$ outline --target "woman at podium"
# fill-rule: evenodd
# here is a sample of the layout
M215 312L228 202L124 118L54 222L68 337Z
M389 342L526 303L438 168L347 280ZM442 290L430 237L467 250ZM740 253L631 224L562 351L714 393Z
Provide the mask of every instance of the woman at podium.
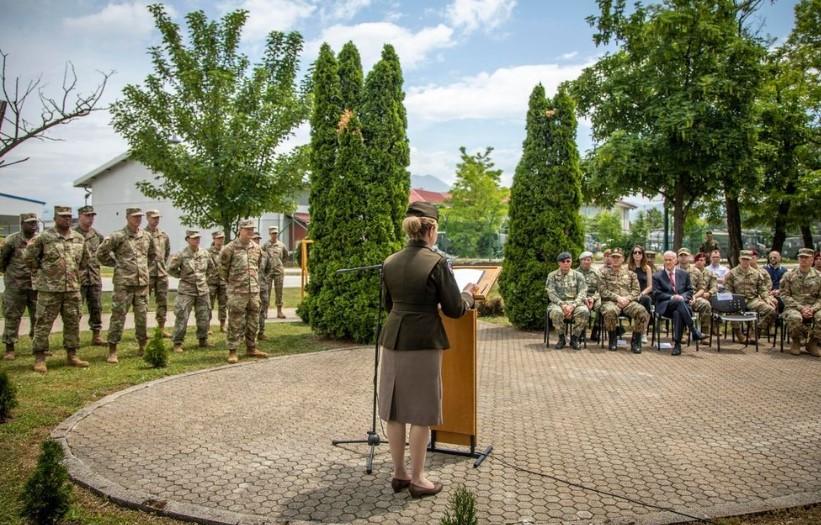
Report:
M381 335L383 353L379 385L379 415L387 424L387 432L394 469L391 485L395 493L408 488L413 498L437 494L442 488L442 483L429 481L424 474L424 466L431 425L442 424L442 392L441 375L442 351L450 346L438 312L440 304L443 314L453 318L462 317L473 305L474 284L468 284L461 293L446 260L431 249L437 238L438 210L428 202L418 201L409 205L402 227L409 239L405 248L386 258L383 268L385 307L389 314ZM404 465L406 428L410 424L410 476Z

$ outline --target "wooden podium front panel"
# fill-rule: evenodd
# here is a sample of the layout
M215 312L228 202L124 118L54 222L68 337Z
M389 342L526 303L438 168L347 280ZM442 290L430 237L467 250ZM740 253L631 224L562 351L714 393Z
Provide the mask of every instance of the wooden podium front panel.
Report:
M443 412L443 424L431 428L436 432L436 441L467 446L471 445L477 433L476 420L476 403L477 399L476 376L476 342L477 310L471 309L460 319L452 319L440 313L451 347L443 352L442 374L443 392L442 408Z

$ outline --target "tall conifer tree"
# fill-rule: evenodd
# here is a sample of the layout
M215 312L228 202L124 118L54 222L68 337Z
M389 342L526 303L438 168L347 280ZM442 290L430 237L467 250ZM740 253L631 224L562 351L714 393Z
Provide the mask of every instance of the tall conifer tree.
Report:
M341 104L343 109L348 109L358 112L362 97L364 77L360 55L356 47L350 40L343 47L339 53L338 58L338 65L340 86Z

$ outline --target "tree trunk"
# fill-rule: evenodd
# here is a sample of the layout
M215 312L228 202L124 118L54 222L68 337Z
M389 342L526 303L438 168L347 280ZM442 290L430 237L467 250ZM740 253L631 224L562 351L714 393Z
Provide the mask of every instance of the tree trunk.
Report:
M737 195L725 192L725 203L727 219L727 226L730 248L727 257L729 262L732 267L738 265L738 257L743 244L742 237L741 219L740 212L740 207Z
M782 252L784 242L786 238L787 217L788 215L791 203L789 200L783 199L779 203L774 222L774 233L771 250Z
M677 252L682 247L685 223L687 214L684 204L685 196L685 191L684 182L678 181L673 200L674 214L674 227L673 250Z
M231 224L230 222L226 222L222 224L223 230L223 232L225 236L225 244L226 244L232 240L231 235L232 233L231 228Z
M805 249L806 248L815 249L811 228L808 222L803 222L800 226L801 233Z

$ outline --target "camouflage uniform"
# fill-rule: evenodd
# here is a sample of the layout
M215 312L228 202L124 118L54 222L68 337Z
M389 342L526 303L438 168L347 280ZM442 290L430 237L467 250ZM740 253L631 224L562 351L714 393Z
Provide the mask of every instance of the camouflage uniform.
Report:
M33 285L32 270L24 263L24 254L27 247L36 237L36 232L32 239L27 240L21 231L8 236L0 252L0 272L4 272L4 284L5 288L3 296L4 318L5 322L3 334L3 344L8 345L15 345L17 341L20 321L27 307L30 320L30 337L33 337L37 304L37 292ZM30 220L30 216L36 220L35 214L23 214L20 220Z
M709 326L712 308L708 298L701 296L693 299L690 305L693 311L699 315L699 323L703 330L706 330ZM701 270L691 263L687 268L681 268L689 273L694 296L698 292L703 290L709 292L709 290L705 288L707 279L704 275L710 272Z
M221 248L217 248L213 245L208 249L208 253L212 260L212 264L209 268L207 275L207 280L209 287L210 307L212 310L215 304L218 306L218 316L221 326L224 325L227 319L227 288L226 283L220 275L219 266Z
M693 283L694 292L703 291L702 295L694 300L693 305L693 310L700 313L700 324L702 331L706 331L711 328L712 318L712 313L711 298L715 296L718 292L718 282L716 274L706 269L700 270L701 277L698 287ZM706 302L706 306L696 306L697 303L701 304ZM693 277L691 274L691 282Z
M564 275L560 268L549 274L545 285L549 300L548 314L555 328L561 331L565 317L562 306L567 305L573 305L574 309L572 314L573 326L573 335L580 337L585 330L590 313L586 306L585 300L588 286L584 275L578 271L571 269Z
M114 267L112 306L112 311L107 340L110 345L119 343L128 310L133 304L136 336L138 341L144 343L147 339L146 319L149 276L148 266L156 257L154 245L149 234L142 228L133 233L127 226L105 238L98 249L97 258L102 265Z
M63 345L69 352L77 350L80 346L79 331L81 296L81 277L88 264L90 255L83 236L75 231L69 230L64 236L55 228L51 228L35 238L28 246L25 253L25 262L33 270L37 272L36 287L38 291L38 302L33 344L33 353L42 355L49 350L49 337L54 322L58 315L63 319ZM60 208L70 213L70 208Z
M102 322L101 318L102 310L101 300L102 288L102 282L99 262L96 257L97 251L103 239L102 235L92 227L87 231L83 231L79 226L74 230L84 237L86 245L88 248L90 255L89 263L81 276L81 296L87 307L89 315L89 328L94 331L100 331L102 328ZM82 207L78 213L84 213Z
M259 269L262 256L262 250L258 244L252 241L243 245L238 238L225 245L220 254L220 267L221 277L227 282L228 304L228 332L227 339L229 351L236 351L243 337L247 348L251 349L255 347L259 321L260 295L260 288Z
M259 269L260 300L258 330L258 334L257 338L261 340L265 339L264 331L267 314L270 303L271 284L273 279L273 266L272 261L268 253L262 248Z
M585 270L580 267L577 269L585 278L587 285L586 298L592 298L593 302L590 312L591 317L595 320L601 306L600 285L600 276L599 272L592 268Z
M181 345L186 335L188 321L192 306L195 310L197 329L197 337L201 344L207 339L210 316L209 290L207 282L207 274L212 268L213 263L211 257L206 250L202 249L195 251L188 245L183 251L176 254L170 259L167 270L170 275L179 279L175 307L175 327L173 335L173 341L175 345ZM192 232L188 232L188 237L191 237Z
M159 327L164 328L166 322L167 312L168 284L168 279L167 262L170 255L170 241L168 235L163 231L158 228L153 231L146 229L146 233L150 236L156 254L156 258L149 268L149 295L154 295L156 307L156 319ZM150 210L145 214L151 215Z
M760 331L766 332L774 319L776 311L774 307L768 303L770 278L765 279L760 270L751 266L745 270L740 264L728 272L725 278L725 291L744 296L747 305L747 309L758 313ZM746 258L742 251L741 257Z
M706 240L700 245L699 252L704 253L709 261L711 253L715 250L720 250L719 243L714 239L710 240Z
M649 320L649 314L646 309L637 302L640 294L639 284L636 274L622 265L618 271L613 268L605 268L601 273L601 286L600 291L602 302L601 311L603 318L605 330L609 332L615 331L618 326L618 317L621 312L633 320L633 333L644 334ZM615 301L618 296L629 298L631 302L622 310Z
M808 272L802 272L798 267L785 274L780 283L781 296L785 304L784 317L793 342L799 346L805 331L810 327L804 324L805 320L801 313L801 309L808 306L812 307L814 324L812 332L808 338L808 350L814 355L819 356L816 346L821 340L821 273L814 268L810 267ZM807 257L812 257L812 250L806 249Z
M271 278L268 279L267 287L269 298L272 285L275 293L276 306L280 309L283 305L283 287L285 271L284 263L290 255L284 243L279 239L275 242L268 241L264 244L263 249L267 254L271 262ZM266 303L265 307L266 313L268 305Z

